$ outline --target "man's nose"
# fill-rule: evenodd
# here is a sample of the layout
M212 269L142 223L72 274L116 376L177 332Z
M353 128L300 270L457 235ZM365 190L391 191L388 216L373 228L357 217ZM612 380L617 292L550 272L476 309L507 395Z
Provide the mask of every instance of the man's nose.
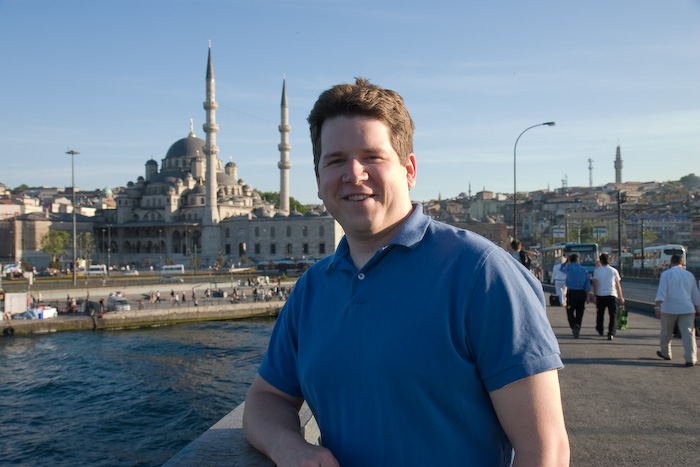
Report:
M360 161L356 159L351 159L347 165L347 169L344 174L343 182L353 183L357 183L368 179L368 175L365 168L364 164Z

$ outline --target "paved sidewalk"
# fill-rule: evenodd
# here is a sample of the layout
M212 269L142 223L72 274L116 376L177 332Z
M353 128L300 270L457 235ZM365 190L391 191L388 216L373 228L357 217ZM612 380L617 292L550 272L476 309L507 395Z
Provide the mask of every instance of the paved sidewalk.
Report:
M673 360L665 361L656 356L660 326L659 321L650 314L630 311L628 331L618 331L614 341L608 341L606 336L599 336L595 330L595 309L593 305L587 305L579 340L574 339L566 318L564 307L548 307L548 316L559 341L565 367L560 373L565 417L571 445L571 466L700 466L700 366L686 368L681 339L673 339Z

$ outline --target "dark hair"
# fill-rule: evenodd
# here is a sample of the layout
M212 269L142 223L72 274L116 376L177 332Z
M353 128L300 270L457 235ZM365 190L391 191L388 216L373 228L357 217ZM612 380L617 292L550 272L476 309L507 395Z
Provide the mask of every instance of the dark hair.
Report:
M675 254L671 256L670 263L673 264L681 265L683 260L681 255Z
M579 255L574 253L569 256L569 262L573 263L574 262L578 262L579 260Z
M514 250L518 250L521 248L522 244L520 240L514 239L511 243L511 248Z
M602 265L608 265L609 263L609 255L606 253L602 253L599 257L600 261Z
M401 164L405 164L413 150L412 138L415 127L402 98L398 93L369 83L366 78L356 78L355 84L342 84L336 85L325 91L318 98L307 119L310 129L314 159L314 168L318 176L318 166L322 151L321 144L321 132L323 124L326 120L339 116L349 117L364 116L378 119L386 124L389 128L391 145L398 155Z

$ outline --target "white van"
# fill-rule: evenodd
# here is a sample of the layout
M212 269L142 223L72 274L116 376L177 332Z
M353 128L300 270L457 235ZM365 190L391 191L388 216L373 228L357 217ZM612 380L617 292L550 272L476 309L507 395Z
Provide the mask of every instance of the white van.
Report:
M181 274L185 274L185 269L183 264L174 264L172 265L166 265L162 266L159 272L159 274L164 275Z

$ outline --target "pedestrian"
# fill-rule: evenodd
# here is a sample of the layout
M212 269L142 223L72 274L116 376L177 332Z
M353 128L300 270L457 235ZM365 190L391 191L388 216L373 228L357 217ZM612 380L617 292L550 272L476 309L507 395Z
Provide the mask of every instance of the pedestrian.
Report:
M559 305L566 307L566 294L567 290L566 285L566 273L561 270L562 266L566 262L566 258L567 257L563 256L559 259L559 263L555 264L553 267L551 278L551 281L554 285L555 291L559 299Z
M160 292L158 291L156 291L156 303L160 303L161 301L160 296Z
M175 292L174 295L174 301L175 305L179 306L180 305L180 301L179 293Z
M511 249L511 255L519 262L529 270L531 266L531 259L528 253L522 249L522 244L520 240L515 239L510 243Z
M699 315L700 299L700 293L695 285L695 279L692 273L684 269L683 259L681 255L672 255L670 262L670 268L661 274L655 300L655 316L661 320L660 348L656 355L665 360L672 360L672 343L674 327L677 323L683 341L685 365L689 367L694 366L697 362L697 347L695 335L695 316Z
M568 321L573 333L574 338L579 338L585 307L589 300L588 294L590 290L590 279L588 271L580 264L579 257L576 253L570 255L566 263L563 264L561 269L566 275L566 288L567 286L566 307Z
M319 97L309 117L319 198L345 232L334 254L315 263L298 280L276 322L266 354L246 398L243 425L248 441L279 465L354 466L379 465L417 466L436 465L569 465L569 445L563 417L557 369L562 366L557 342L547 318L541 284L528 272L514 263L506 251L473 233L432 220L418 203L412 205L409 192L416 182L416 163L412 141L414 126L400 96L357 77L355 84L334 86ZM312 446L301 437L297 411L305 399L317 420L324 446ZM418 291L406 285L406 276L430 277Z
M618 271L609 265L609 256L606 252L599 256L600 266L594 270L592 283L594 299L597 311L596 316L596 330L601 337L604 333L604 327L605 311L607 307L609 317L608 332L607 336L608 340L613 340L617 329L616 310L617 312L617 302L624 303L624 299L620 283L621 279Z

